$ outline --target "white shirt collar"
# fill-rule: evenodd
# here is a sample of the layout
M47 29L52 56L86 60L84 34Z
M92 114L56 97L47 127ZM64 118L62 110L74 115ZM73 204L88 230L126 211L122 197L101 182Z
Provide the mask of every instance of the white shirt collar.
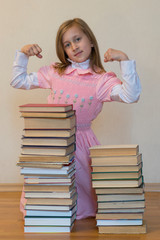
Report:
M79 63L71 61L73 60L68 59L68 62L69 60L72 64L71 65L72 68L74 68L78 69L76 68L81 69L88 69L90 66L90 59L87 59L86 61Z

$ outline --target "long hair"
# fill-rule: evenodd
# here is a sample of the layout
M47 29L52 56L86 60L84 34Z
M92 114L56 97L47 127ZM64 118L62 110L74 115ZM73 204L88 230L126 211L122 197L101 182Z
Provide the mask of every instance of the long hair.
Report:
M86 22L79 18L73 18L75 19L65 21L59 28L57 33L56 40L56 52L58 57L60 61L60 63L56 63L54 66L55 70L61 75L63 74L67 67L71 64L68 60L67 58L68 58L64 50L62 39L64 33L74 25L78 26L86 35L93 45L90 56L90 66L94 72L99 73L99 74L105 72L105 70L101 62L98 45L97 41L93 33L89 27Z

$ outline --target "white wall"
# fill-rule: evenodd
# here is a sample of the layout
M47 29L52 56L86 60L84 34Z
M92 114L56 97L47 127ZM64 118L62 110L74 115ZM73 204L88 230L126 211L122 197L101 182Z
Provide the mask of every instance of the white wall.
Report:
M12 65L16 49L20 49L24 45L30 43L37 43L43 48L43 59L31 58L27 72L36 71L42 66L48 64L53 61L57 60L55 50L55 38L58 27L65 20L76 17L81 17L87 22L95 34L99 43L102 60L104 52L110 47L125 51L131 59L136 59L138 72L140 77L143 89L140 100L137 104L130 105L117 103L106 103L101 113L93 123L93 129L102 144L113 144L134 143L139 144L143 157L144 166L143 171L145 182L160 182L160 176L159 172L160 166L160 148L159 143L160 135L159 124L160 120L159 103L160 75L159 67L160 63L160 16L159 12L160 6L160 1L156 0L85 0L78 1L74 0L61 0L57 1L51 0L0 0L0 68L1 80L0 111L1 115L0 122L0 164L1 168L0 177L0 183L18 183L23 181L22 177L19 173L19 168L15 166L20 152L23 121L20 117L18 106L26 103L47 102L48 90L36 90L26 91L13 89L10 85L12 70ZM119 64L115 62L105 65L106 70L111 70L116 72L120 78Z

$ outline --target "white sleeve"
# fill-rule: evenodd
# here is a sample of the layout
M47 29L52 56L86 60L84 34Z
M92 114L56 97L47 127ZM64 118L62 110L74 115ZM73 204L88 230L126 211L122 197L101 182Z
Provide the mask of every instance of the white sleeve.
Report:
M140 81L138 75L136 71L136 64L134 60L129 60L127 61L121 61L120 63L120 67L123 80L123 85L119 84L113 87L111 94L111 97L113 101L117 101L121 102L130 103L137 102L140 96L141 90L141 86Z
M19 51L16 51L16 54L15 59L13 65L12 77L11 86L15 88L25 89L27 90L32 89L40 87L39 86L38 80L37 73L35 72L28 74L27 75L27 70L28 58L25 54Z

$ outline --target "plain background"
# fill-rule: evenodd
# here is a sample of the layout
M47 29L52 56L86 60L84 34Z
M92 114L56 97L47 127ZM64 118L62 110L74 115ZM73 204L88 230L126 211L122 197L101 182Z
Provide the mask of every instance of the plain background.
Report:
M135 104L109 103L105 103L102 111L98 117L93 123L92 127L95 133L102 144L139 144L140 150L143 156L143 174L146 183L156 183L160 182L160 147L159 143L160 135L160 131L159 127L160 121L159 101L160 85L160 29L159 25L160 21L160 0L83 0L79 1L75 0L13 0L0 0L0 68L1 82L0 105L0 170L0 183L19 183L23 182L23 178L20 174L20 170L16 165L21 149L21 139L23 131L23 119L20 118L19 109L19 105L30 103L47 103L48 90L33 90L29 91L13 89L10 85L12 70L12 66L16 50L29 43L37 43L43 48L43 59L39 59L35 57L31 57L29 63L28 72L36 71L42 66L58 60L56 56L55 47L55 39L57 30L60 24L64 21L72 18L79 17L86 21L93 31L98 41L102 60L105 52L109 47L119 49L127 53L130 59L136 59L137 71L141 80L142 88L142 93L139 102ZM121 78L119 63L115 62L103 65L107 71L113 71Z

